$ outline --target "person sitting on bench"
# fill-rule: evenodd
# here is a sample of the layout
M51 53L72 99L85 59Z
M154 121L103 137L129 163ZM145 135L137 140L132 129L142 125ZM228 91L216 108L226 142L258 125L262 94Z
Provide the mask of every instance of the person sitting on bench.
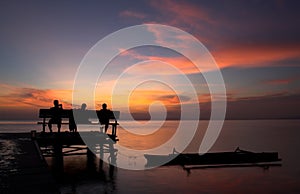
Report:
M76 109L74 110L77 116L76 121L77 123L82 124L90 124L91 122L89 121L89 117L87 109L87 107L86 103L82 103L81 107L80 109Z
M54 100L53 103L54 105L55 106L50 108L51 114L52 116L48 123L48 126L51 133L52 131L52 124L57 124L58 132L60 132L61 126L61 122L62 120L61 115L62 105L61 103L60 105L58 100Z
M77 132L77 124L90 124L88 116L86 108L88 106L84 103L82 103L81 108L82 109L78 109L72 110L72 113L70 117L69 118L69 128L70 132ZM74 113L76 117L76 121L75 123Z
M105 125L105 132L106 134L109 125L109 121L110 117L112 114L112 112L108 109L107 108L107 104L103 103L105 104L102 104L102 108L97 114L99 121L101 125Z

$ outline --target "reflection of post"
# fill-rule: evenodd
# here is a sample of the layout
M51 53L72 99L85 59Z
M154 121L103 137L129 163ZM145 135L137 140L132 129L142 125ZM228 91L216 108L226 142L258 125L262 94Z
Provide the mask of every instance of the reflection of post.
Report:
M89 147L87 149L87 168L92 171L95 171L96 169L95 160L95 156L93 152L91 151Z
M117 155L115 148L114 149L114 144L112 140L109 140L109 154L110 152L109 161L109 176L112 180L113 178L114 172L114 168L116 164L116 153Z
M100 155L99 160L100 158L99 165L99 170L103 170L103 162L104 154L104 150L103 145L104 147L102 140L99 142L99 152L100 150L99 157Z
M110 157L109 163L112 165L116 165L116 151L114 147L114 144L112 140L109 140L108 145L109 143L109 152L110 154L109 159Z
M109 176L112 181L114 178L114 170L115 166L110 164L109 169Z
M57 175L61 174L62 172L63 174L64 164L63 159L62 144L60 142L53 144L54 151L54 155L53 159L54 165L54 170Z

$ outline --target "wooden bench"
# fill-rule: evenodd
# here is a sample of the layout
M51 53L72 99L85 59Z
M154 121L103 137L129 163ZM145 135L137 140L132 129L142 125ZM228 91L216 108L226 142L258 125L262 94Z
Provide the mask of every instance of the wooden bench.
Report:
M98 115L99 110L85 110L83 111L79 109L74 109L76 110L70 109L62 109L62 110L58 112L60 113L59 117L63 119L69 119L67 123L63 121L61 124L68 124L70 129L72 125L76 127L76 124L82 124L80 123L88 124L92 124L87 120L92 119L99 119L97 115ZM52 111L50 110L52 109L40 109L39 112L39 118L43 118L43 121L38 122L38 124L42 124L43 128L43 132L45 132L48 123L47 119L49 119L53 117L54 116ZM118 125L117 119L119 119L120 115L120 111L111 111L110 120L114 120L113 122L109 122L109 125L113 126L112 127L112 136L116 136L117 126Z

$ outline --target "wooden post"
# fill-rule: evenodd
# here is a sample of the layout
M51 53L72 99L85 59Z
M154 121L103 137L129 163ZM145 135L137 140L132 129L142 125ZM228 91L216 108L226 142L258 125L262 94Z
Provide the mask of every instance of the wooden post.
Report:
M58 173L62 173L64 168L63 155L63 148L61 142L58 142L53 145L54 151L54 159L55 165L54 163L55 169L55 171Z
M43 132L45 132L46 122L46 118L44 116L43 121Z
M36 139L36 130L31 130L31 139L34 140Z
M114 139L116 136L116 125L114 123L112 126L112 135Z

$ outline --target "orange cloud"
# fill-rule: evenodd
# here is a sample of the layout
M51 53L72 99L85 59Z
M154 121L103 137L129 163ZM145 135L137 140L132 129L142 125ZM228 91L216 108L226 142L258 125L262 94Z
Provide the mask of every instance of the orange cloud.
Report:
M147 89L139 89L132 92L130 97L129 100L129 105L130 109L134 112L139 111L147 111L150 105L155 102L159 102L161 103L168 109L174 106L177 106L183 103L187 103L191 100L188 96L180 95L179 93L179 97L174 91L167 90Z
M10 85L1 84L0 86L1 90L0 101L1 107L11 108L15 108L17 107L21 108L32 107L51 107L54 99L58 99L63 104L64 108L71 108L71 103L70 105L72 91L70 90L57 90L45 89L27 88L17 87Z
M176 103L180 102L179 101L177 96L174 92L165 90L149 89L148 90L144 89L137 89L131 93L130 100L130 102L134 104L135 105L147 105L147 106L155 101L161 101L165 104Z
M122 113L126 118L126 114L130 114L136 119L162 119L161 113L165 111L167 118L171 119L180 118L180 108L181 104L189 101L189 97L181 96L176 95L173 91L164 90L150 89L139 89L132 92L130 97L128 107L129 105L129 110L123 110ZM165 110L162 109L162 105L163 106ZM150 117L150 112L152 113ZM162 104L160 105L156 103Z
M242 45L242 46L231 47L226 47L222 50L213 52L213 55L216 60L218 64L221 68L232 66L246 67L269 66L274 62L283 60L291 58L295 58L300 56L300 46L291 46L287 45L287 46L278 47L271 45L265 45L247 46Z

